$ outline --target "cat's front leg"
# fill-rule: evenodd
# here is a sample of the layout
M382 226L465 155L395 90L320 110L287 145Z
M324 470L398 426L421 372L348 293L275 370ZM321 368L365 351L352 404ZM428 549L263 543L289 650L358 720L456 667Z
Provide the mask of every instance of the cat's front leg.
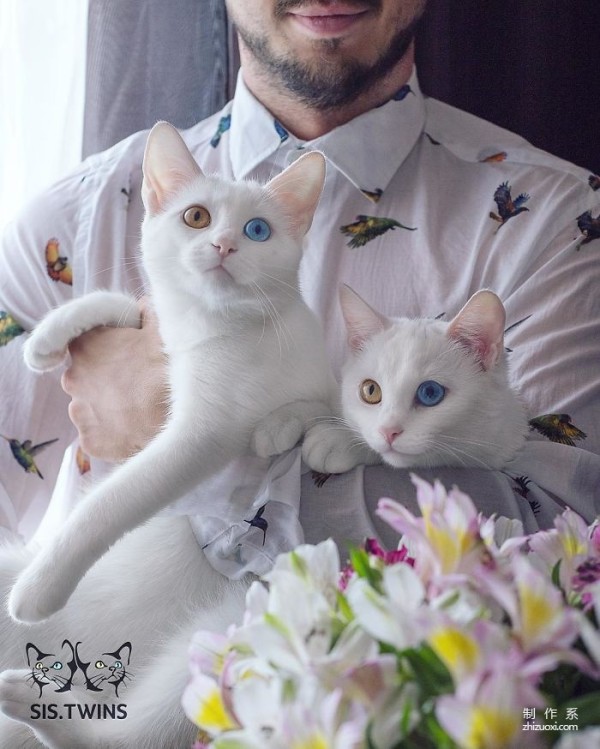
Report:
M251 449L260 457L269 457L278 455L292 448L298 443L309 428L323 419L331 417L332 413L331 407L324 402L305 400L299 400L284 405L276 409L260 420L255 428L251 438Z
M321 421L310 428L305 435L302 448L302 456L304 461L313 471L330 474L343 473L352 469L361 464L372 465L382 462L380 456L368 447L359 435L353 431L341 421L333 420Z
M100 326L123 327L140 327L140 313L134 298L118 292L97 291L71 301L51 311L37 326L24 344L23 353L27 366L34 371L47 371L55 368L65 361L68 345L73 340L89 330Z

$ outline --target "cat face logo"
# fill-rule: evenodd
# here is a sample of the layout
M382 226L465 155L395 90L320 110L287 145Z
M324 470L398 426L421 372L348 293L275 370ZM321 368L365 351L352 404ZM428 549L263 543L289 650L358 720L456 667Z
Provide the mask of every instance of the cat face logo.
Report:
M99 685L104 683L109 684L115 689L115 696L119 696L118 690L122 685L127 686L126 681L132 678L128 668L130 661L132 647L130 642L125 642L117 651L110 653L103 653L104 658L98 659L90 670L92 674L89 678L89 682L93 684L95 690L101 691Z
M132 675L128 668L131 658L132 646L130 642L123 643L116 651L103 653L94 661L84 661L79 652L80 641L73 646L69 640L65 639L62 644L62 653L58 655L51 653L46 653L31 642L26 645L27 664L30 670L27 680L38 688L40 698L44 689L51 685L58 687L52 691L59 692L70 691L80 672L85 689L94 692L103 692L103 685L110 685L114 690L115 697L119 697L119 688L127 686L127 681L131 680Z
M27 663L30 669L27 679L39 689L40 698L44 688L50 685L56 686L55 692L65 692L71 689L74 675L77 670L77 663L76 652L69 640L64 640L62 644L63 653L59 655L44 652L31 642L26 645Z

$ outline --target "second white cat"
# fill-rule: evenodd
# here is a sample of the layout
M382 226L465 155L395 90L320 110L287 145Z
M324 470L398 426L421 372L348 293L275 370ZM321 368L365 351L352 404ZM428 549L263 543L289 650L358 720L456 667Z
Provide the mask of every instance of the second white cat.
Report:
M505 310L499 298L489 290L477 291L451 322L427 319L390 319L377 312L347 285L340 290L340 301L346 325L350 354L343 370L341 393L342 424L321 422L310 429L304 440L303 453L308 462L325 472L341 473L360 463L384 462L399 468L417 467L456 466L499 469L514 457L524 443L528 427L524 406L510 385L504 346Z

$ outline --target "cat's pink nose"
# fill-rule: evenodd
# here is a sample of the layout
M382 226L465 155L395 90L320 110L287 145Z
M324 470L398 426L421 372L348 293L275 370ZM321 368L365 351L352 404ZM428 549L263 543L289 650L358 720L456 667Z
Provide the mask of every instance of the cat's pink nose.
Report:
M391 427L384 427L380 428L380 432L388 444L391 446L396 438L400 436L404 432L401 428L397 426Z
M230 254L237 252L237 248L233 247L233 242L230 238L226 237L222 237L215 240L212 244L217 251L221 258L224 258Z

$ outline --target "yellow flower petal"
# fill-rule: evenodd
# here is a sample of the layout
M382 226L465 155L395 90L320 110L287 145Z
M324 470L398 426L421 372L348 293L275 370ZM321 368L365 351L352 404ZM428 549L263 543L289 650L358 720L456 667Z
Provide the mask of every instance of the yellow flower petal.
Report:
M434 631L429 638L429 643L439 657L451 672L455 679L459 679L474 669L480 657L480 650L476 641L464 632L449 628L442 628Z

